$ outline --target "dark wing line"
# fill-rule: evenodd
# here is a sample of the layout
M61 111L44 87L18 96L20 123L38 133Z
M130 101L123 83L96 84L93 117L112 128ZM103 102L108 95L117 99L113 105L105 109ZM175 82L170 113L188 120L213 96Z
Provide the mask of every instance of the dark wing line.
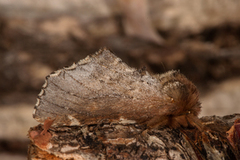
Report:
M47 113L51 113L52 114L57 115L57 113L47 111L43 108L41 108L41 110ZM42 101L41 103L43 103ZM37 109L36 107L35 109Z
M81 82L77 80L69 74L67 72L66 73L64 69L65 74L67 74L75 81L84 87L96 94L98 93L96 92L95 92L93 88L90 88L86 86Z
M79 112L71 108L68 108L57 104L49 101L45 99L44 100L53 105L55 105L63 109L64 109L78 113L79 113Z
M60 86L55 83L56 82L51 81L51 83L59 89L65 92L70 95L77 97L77 98L88 99L88 97L79 96L79 95L72 93L68 91L66 91L60 87Z
M60 86L55 83L56 82L51 81L51 83L59 89L65 92L70 95L74 96L78 98L85 99L96 99L102 97L100 98L105 97L111 97L111 96L115 97L119 97L127 99L133 99L131 97L125 96L124 96L120 94L114 93L116 94L112 93L114 94L102 94L98 96L93 97L89 97L85 96L87 97L80 96L76 94L72 93L68 91L66 91L60 87ZM85 87L84 85L83 87ZM89 89L88 87L87 89Z

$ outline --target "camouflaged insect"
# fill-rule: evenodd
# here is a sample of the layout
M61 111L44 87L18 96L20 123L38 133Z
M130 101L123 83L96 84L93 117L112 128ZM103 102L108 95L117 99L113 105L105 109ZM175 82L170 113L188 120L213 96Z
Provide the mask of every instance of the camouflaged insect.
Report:
M184 127L195 126L199 123L197 116L200 111L200 105L198 97L198 91L194 84L178 71L171 71L158 75L152 75L145 71L140 71L130 67L108 50L104 49L92 55L67 68L60 69L49 75L38 96L37 102L32 116L39 122L43 123L47 118L55 119L52 125L72 125L95 124L102 122L134 123L145 124L149 128L161 126L169 126L174 128L182 126Z

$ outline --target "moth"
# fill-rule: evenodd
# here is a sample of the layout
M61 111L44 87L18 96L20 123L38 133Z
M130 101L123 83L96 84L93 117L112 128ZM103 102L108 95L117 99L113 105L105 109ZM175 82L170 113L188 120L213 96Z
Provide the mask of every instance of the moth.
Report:
M106 49L101 49L96 53L81 60L77 64L73 63L72 66L58 70L47 76L41 91L38 96L36 105L34 109L33 116L38 122L42 123L49 118L54 119L53 125L71 125L98 124L102 122L134 123L143 124L149 128L153 128L161 126L168 126L173 128L193 126L198 126L198 117L201 107L199 100L199 93L195 85L182 74L178 71L171 70L163 74L150 75L147 71L139 70L130 67L110 51Z

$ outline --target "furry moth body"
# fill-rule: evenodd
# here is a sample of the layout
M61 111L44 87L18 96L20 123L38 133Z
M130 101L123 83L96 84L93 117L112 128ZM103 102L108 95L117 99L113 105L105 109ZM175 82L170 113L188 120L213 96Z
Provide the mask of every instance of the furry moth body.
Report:
M42 123L48 118L55 119L53 125L72 125L95 124L105 121L110 122L133 123L146 124L149 128L166 125L175 128L180 126L187 127L195 124L191 122L196 120L201 108L198 97L198 91L195 85L191 82L183 75L177 71L171 71L158 75L151 75L145 71L139 71L126 65L123 61L108 50L104 49L93 55L88 57L69 67L56 71L48 76L44 85L38 96L33 115L36 120Z

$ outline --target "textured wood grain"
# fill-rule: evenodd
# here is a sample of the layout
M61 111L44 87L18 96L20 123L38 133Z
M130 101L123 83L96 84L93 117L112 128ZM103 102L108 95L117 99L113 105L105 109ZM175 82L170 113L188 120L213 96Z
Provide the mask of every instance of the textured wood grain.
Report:
M184 159L201 159L215 160L217 159L234 160L239 158L239 153L231 146L226 137L226 133L234 123L234 120L240 117L240 115L230 115L232 116L219 117L215 116L207 117L202 117L201 122L208 128L204 133L196 128L182 129L171 129L166 127L159 129L148 130L146 134L142 134L142 131L146 129L143 126L135 124L106 123L102 123L98 125L73 126L51 127L48 131L52 136L48 143L45 147L38 145L30 135L31 144L29 147L29 159L42 159L46 158L51 160L56 159L85 159L89 160L96 159L153 159L151 160L160 159L175 159L179 160ZM41 132L44 128L43 124L30 129L29 136L33 131L37 131Z

